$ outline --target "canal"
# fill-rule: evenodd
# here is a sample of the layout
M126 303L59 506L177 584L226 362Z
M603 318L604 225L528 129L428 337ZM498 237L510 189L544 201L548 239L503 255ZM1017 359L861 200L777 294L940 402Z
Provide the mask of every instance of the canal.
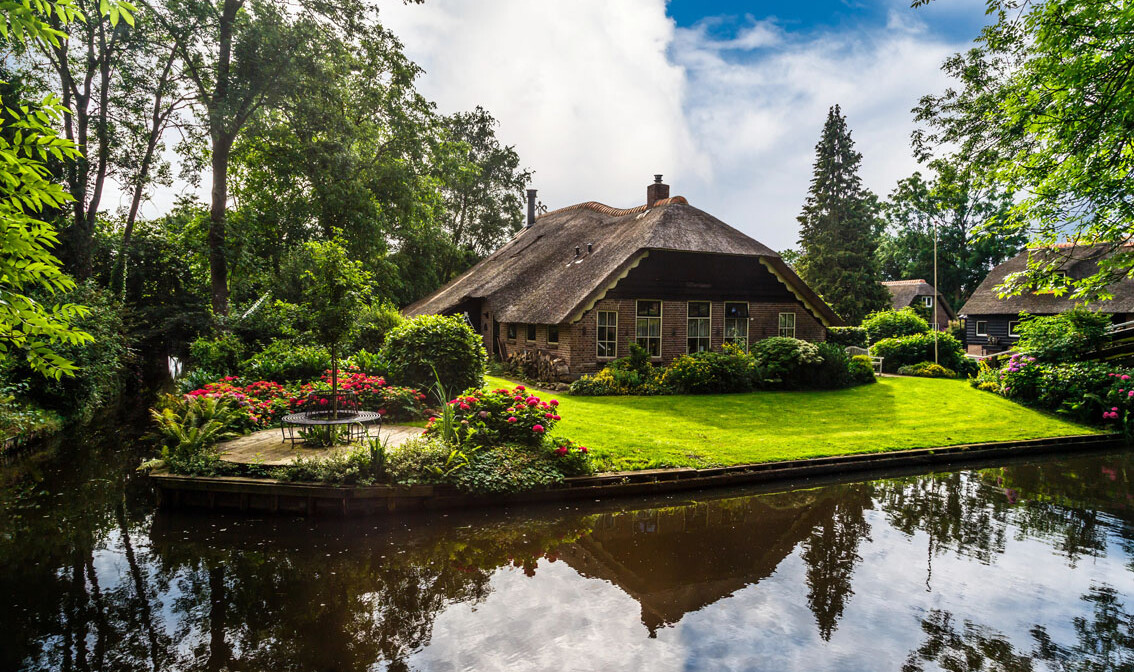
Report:
M133 472L141 457L125 434L112 429L78 440L61 439L46 450L0 466L0 670L1011 670L1121 670L1134 668L1133 454L1115 452L1014 461L992 467L765 491L741 490L689 493L662 498L584 502L563 506L341 520L156 511L148 484Z

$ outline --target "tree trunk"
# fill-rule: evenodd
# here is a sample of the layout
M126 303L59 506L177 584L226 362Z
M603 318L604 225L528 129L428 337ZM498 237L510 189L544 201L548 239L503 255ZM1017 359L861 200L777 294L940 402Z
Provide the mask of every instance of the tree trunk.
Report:
M227 261L225 252L226 238L227 178L231 139L222 134L214 133L212 159L212 198L208 239L212 306L214 314L219 317L228 315Z

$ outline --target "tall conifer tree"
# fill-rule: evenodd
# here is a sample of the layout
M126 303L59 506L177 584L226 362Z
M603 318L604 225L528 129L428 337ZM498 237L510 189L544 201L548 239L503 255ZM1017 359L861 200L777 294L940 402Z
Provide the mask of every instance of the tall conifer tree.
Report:
M800 275L848 324L858 324L869 312L889 307L889 293L880 283L881 271L875 256L880 237L877 200L862 184L858 172L861 156L854 148L845 119L837 105L830 109L816 152L814 176L800 217L800 255L796 267Z

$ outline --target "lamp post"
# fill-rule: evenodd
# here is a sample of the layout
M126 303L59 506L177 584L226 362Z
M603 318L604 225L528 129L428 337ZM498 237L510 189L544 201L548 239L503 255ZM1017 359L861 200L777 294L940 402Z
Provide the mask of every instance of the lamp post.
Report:
M933 253L933 284L934 294L932 299L931 312L931 325L933 326L934 340L934 360L935 364L939 364L938 349L938 330L936 320L937 304L936 302L939 294L938 285L938 260L937 256L938 240L937 220L933 219L934 240Z

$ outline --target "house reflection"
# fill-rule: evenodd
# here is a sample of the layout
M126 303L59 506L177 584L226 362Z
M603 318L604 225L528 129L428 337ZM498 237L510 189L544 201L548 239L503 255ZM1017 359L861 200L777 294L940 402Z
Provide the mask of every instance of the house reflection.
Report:
M784 560L819 531L829 527L848 488L829 488L760 497L742 497L670 507L594 515L587 520L593 532L559 550L559 557L584 577L602 579L615 585L641 605L641 620L653 638L659 628L675 624L682 618L771 576ZM849 580L837 584L830 582L812 588L826 594L823 602L841 604L849 587ZM839 552L818 554L814 560L822 566L830 558L840 561L845 555ZM829 596L831 587L843 594ZM819 626L834 629L834 622ZM841 613L840 607L831 620L836 620Z

